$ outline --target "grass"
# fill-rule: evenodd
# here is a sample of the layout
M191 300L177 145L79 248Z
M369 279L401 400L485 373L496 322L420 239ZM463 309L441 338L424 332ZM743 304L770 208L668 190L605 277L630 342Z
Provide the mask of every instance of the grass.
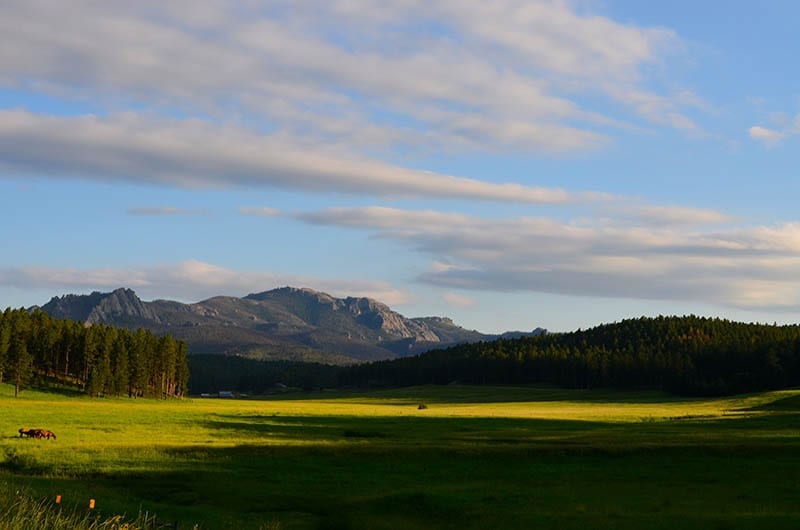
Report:
M97 400L27 390L16 400L11 387L0 384L0 489L24 489L37 499L49 499L58 494L77 507L97 498L97 513L103 517L146 512L190 528L325 528L333 529L462 528L796 528L800 522L800 416L800 391L790 390L719 399L683 399L655 393L622 393L603 390L571 391L542 387L423 387L362 393L323 393L283 395L261 400ZM29 440L16 437L18 427L47 428L58 434L57 440Z
M0 485L0 524L4 530L52 529L57 530L149 530L175 528L174 524L164 523L147 513L140 513L132 518L119 515L102 517L85 506L81 509L77 506L66 507L50 499L37 499L25 491L15 490L7 485Z

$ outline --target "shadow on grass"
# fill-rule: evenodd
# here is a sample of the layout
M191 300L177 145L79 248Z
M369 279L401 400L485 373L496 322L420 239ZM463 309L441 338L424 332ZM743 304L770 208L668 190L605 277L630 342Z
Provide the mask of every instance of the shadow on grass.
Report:
M529 528L543 514L565 523L576 518L590 521L584 527L593 528L592 518L611 502L620 513L646 516L654 504L670 498L662 516L683 517L686 510L727 509L758 509L780 492L782 509L788 514L795 498L792 474L772 479L778 471L799 471L800 462L787 452L754 461L751 454L687 451L683 448L660 448L620 454L603 450L581 451L534 451L507 445L450 450L429 446L391 447L382 439L363 447L333 445L304 447L298 446L240 445L222 448L170 448L163 470L144 473L126 473L89 477L93 488L98 491L124 490L124 496L170 517L203 523L204 528L232 527L230 521L282 520L288 528ZM168 462L203 461L197 469L175 470ZM695 501L699 492L710 497L710 504ZM642 519L626 528L648 527ZM239 528L259 528L248 523ZM780 480L780 488L769 480Z
M794 395L772 401L768 403L745 409L742 410L746 411L756 411L775 412L796 413L800 412L800 395Z
M731 418L687 418L629 423L546 419L497 418L452 418L415 416L387 417L331 416L246 416L217 414L214 419L206 422L204 426L233 439L252 438L254 444L297 445L327 447L331 450L375 452L386 451L415 450L423 446L430 450L453 451L463 454L494 453L512 450L522 454L626 455L640 453L692 451L703 453L722 453L749 454L761 452L793 450L800 448L800 427L794 415L754 415Z
M277 394L253 397L252 399L268 401L341 399L356 403L394 405L403 406L422 403L471 404L531 402L554 402L559 401L579 403L623 403L628 404L645 403L688 403L707 400L707 398L700 398L676 396L656 391L619 391L611 389L564 389L550 385L508 386L497 386L449 384L451 385L431 385L386 389L343 389L318 392Z
M800 463L796 456L800 442L780 449L771 444L770 432L786 439L787 421L764 414L760 438L750 438L753 418L623 424L539 419L408 417L332 417L217 414L203 426L237 441L237 445L160 447L160 467L146 471L85 474L73 477L50 477L35 473L37 462L31 459L15 470L5 466L1 472L17 481L33 481L47 494L65 491L95 498L109 513L135 513L138 506L189 525L201 522L203 528L259 528L259 521L279 520L285 528L339 529L428 528L536 528L549 516L552 528L653 528L652 511L659 507L658 519L673 519L661 528L678 527L687 513L735 513L727 519L736 523L736 510L765 515L760 527L771 529L764 506L798 523L795 489ZM607 521L601 518L610 505L627 519ZM695 528L709 527L705 518Z
M76 387L60 385L50 385L47 384L43 385L35 385L30 388L41 394L57 396L69 398L82 397L87 397L85 392Z
M19 452L14 448L5 448L2 461L0 461L0 470L2 470L16 474L35 475L43 475L51 469L48 466L44 465L37 460L35 456L28 454Z
M76 498L96 498L104 513L122 513L145 509L169 520L181 520L181 527L200 523L202 528L265 528L265 523L273 520L288 521L287 528L366 528L353 522L363 518L365 511L372 518L390 517L399 520L418 519L417 528L457 528L450 521L458 521L463 508L451 504L445 496L426 491L425 476L428 469L455 464L442 459L440 453L400 454L394 452L366 453L312 449L305 447L274 447L259 445L238 445L224 448L172 448L165 451L168 456L161 469L151 471L84 474L76 477L47 477L27 466L16 468L0 466L0 481L9 476L14 484L29 486L46 499L63 493L69 503ZM189 462L203 462L193 469ZM470 465L468 460L454 465Z
M328 416L232 415L216 414L214 419L207 421L204 426L213 430L230 433L231 437L266 438L278 442L296 442L311 443L315 442L338 443L373 440L378 446L424 443L429 446L451 446L460 442L471 444L482 442L487 444L532 441L551 438L556 435L566 438L579 434L588 435L602 430L617 429L618 425L608 423L572 420L525 419L505 418L456 418L405 416L382 416L365 418L360 416Z

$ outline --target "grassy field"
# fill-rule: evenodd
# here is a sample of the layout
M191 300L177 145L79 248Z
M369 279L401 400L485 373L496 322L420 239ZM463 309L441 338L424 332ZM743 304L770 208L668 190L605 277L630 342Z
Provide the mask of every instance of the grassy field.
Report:
M99 400L29 391L14 400L12 387L0 384L0 491L22 490L47 500L61 494L66 505L83 510L91 497L102 515L156 513L161 521L180 521L182 529L196 523L205 529L314 528L328 529L479 528L641 529L646 528L799 528L800 520L800 391L783 391L721 399L681 399L659 394L504 387L424 387L357 394L328 393L294 394L259 400L196 399L179 401ZM57 440L23 440L15 434L20 427L47 428L57 433Z

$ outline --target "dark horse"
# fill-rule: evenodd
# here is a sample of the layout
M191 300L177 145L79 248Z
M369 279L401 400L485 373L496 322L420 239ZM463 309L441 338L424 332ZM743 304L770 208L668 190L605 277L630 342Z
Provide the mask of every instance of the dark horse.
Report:
M25 437L23 436L32 437L36 437L37 434L39 430L38 429L20 428L18 432L19 432L20 437Z
M56 439L56 435L51 431L43 429L38 429L20 428L18 431L21 437L26 437L40 439L42 438L51 439L49 438Z

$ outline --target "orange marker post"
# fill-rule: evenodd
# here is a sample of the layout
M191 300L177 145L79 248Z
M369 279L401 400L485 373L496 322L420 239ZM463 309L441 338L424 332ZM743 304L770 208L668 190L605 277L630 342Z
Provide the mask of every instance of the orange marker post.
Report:
M57 504L61 504L62 497L59 493L59 495L56 495L55 502Z
M95 499L90 499L89 502L89 509L94 509L95 507Z

